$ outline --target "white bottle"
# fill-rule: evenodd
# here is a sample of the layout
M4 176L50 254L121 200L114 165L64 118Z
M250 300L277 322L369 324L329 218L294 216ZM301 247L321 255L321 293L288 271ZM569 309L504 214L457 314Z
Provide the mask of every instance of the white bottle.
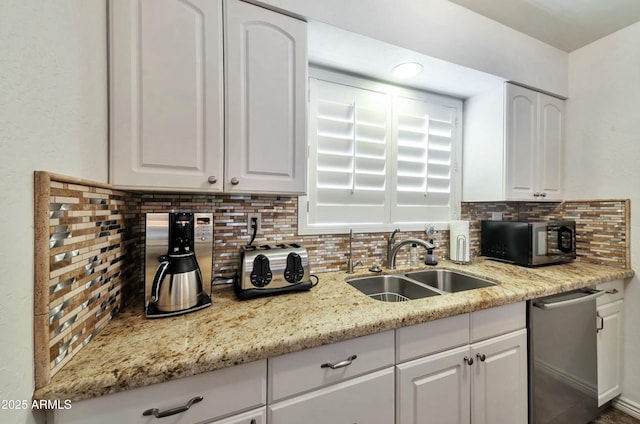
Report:
M413 243L410 249L409 258L409 260L410 266L415 267L419 266L420 261L419 259L419 255L418 248L416 243Z

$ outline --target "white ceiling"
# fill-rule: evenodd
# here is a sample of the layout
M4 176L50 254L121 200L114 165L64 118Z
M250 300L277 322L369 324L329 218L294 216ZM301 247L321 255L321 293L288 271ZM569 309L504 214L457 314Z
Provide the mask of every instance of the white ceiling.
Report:
M361 75L382 81L449 95L461 98L466 98L493 88L502 84L505 80L492 75L441 60L422 54L319 22L308 21L308 46L309 61L313 64ZM394 66L404 62L417 62L423 65L423 72L416 77L405 80L399 80L390 73Z
M569 52L586 45L596 40L634 23L640 21L640 0L448 0L450 1L560 49Z

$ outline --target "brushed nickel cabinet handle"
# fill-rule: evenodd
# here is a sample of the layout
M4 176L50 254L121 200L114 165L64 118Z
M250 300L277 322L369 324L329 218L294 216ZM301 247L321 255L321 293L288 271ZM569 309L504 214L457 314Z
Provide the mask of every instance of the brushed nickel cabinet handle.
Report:
M486 358L485 354L477 353L476 356L481 362L483 362L487 359Z
M351 356L346 359L346 360L339 362L335 364L329 363L325 363L321 364L321 368L326 368L337 369L346 367L352 364L353 360L357 359L357 355L351 355Z
M473 365L474 361L473 358L471 358L466 356L465 355L464 360L469 366Z
M230 182L231 182L232 185L238 185L239 183L239 179L237 177L233 177Z
M600 321L597 327L597 333L598 333L604 329L604 319L598 312L597 315L597 319Z
M217 177L213 176L209 176L207 182L208 180L208 183L212 184L216 184L218 180L217 181Z
M181 413L187 411L194 404L202 401L204 397L200 396L196 396L191 399L184 405L166 410L162 411L156 408L147 409L141 414L144 416L153 416L156 418L162 418Z

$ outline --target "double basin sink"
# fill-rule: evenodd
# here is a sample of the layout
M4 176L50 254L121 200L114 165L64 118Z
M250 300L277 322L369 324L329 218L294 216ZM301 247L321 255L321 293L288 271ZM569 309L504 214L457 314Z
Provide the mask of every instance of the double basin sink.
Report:
M390 275L380 275L350 279L347 283L373 299L389 302L398 302L481 288L493 286L497 284L490 281L454 271L442 269L434 269Z

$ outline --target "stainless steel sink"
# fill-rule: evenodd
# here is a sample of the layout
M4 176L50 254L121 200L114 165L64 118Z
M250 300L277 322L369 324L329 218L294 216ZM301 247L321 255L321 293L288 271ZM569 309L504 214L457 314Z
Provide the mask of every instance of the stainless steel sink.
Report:
M444 292L452 293L497 285L496 283L483 279L464 274L449 270L438 269L410 272L403 275L409 278Z
M399 302L439 295L441 294L425 286L400 275L379 275L381 276L362 277L348 280L347 283L373 299L389 302Z

